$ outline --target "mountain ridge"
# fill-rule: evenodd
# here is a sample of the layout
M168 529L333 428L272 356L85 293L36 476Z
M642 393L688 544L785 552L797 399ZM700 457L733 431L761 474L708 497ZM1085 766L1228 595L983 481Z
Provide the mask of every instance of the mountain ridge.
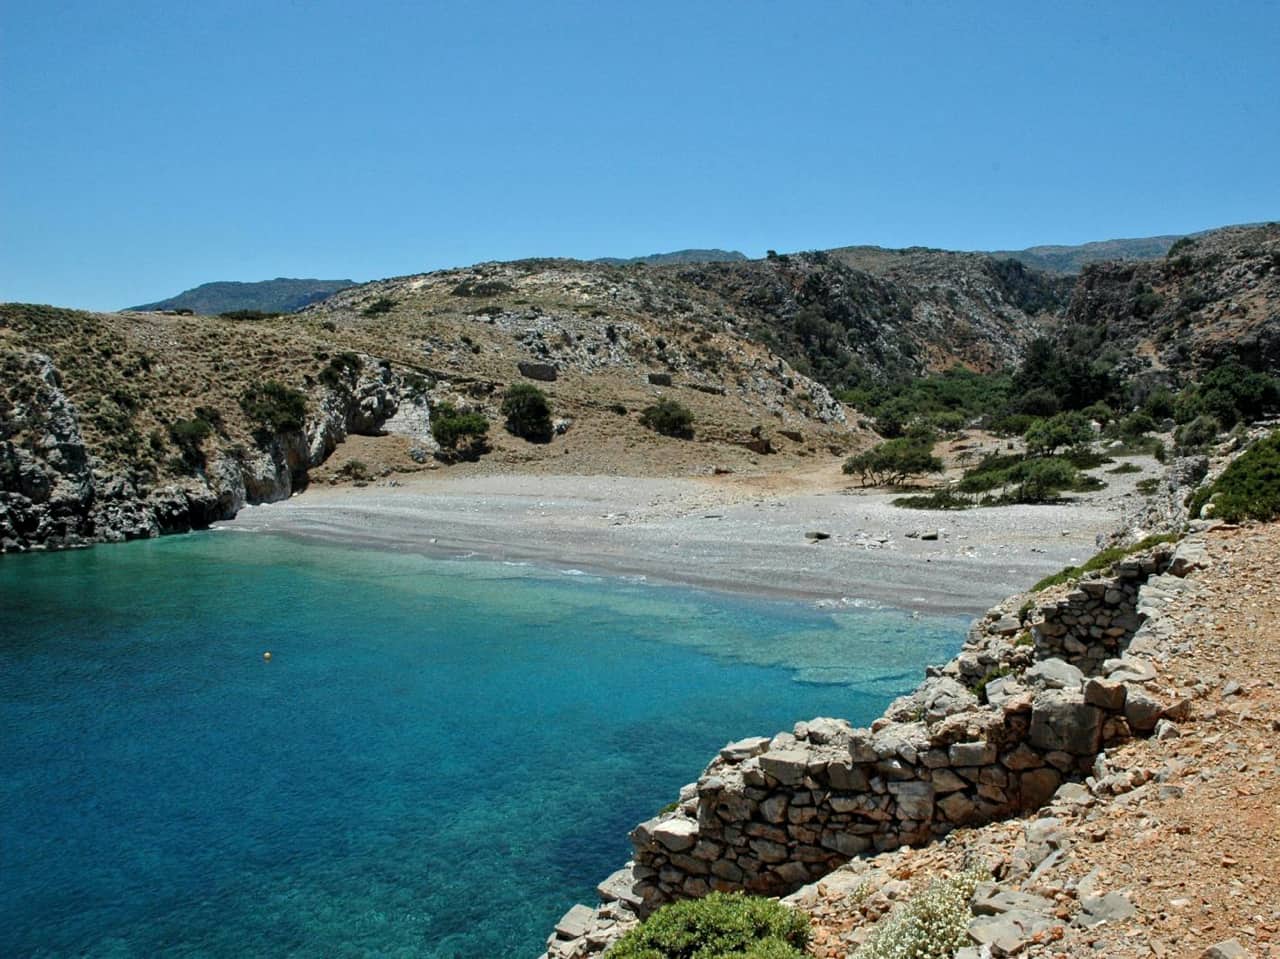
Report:
M340 290L356 285L351 279L329 280L278 277L270 280L258 281L211 281L158 301L126 308L127 311L139 311L190 310L195 313L210 315L242 310L279 313L293 312Z

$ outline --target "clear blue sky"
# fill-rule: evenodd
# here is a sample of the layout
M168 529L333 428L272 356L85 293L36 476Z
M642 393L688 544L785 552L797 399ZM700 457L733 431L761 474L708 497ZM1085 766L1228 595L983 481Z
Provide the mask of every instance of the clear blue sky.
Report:
M292 276L369 279L479 261L541 255L630 255L695 246L731 247L752 254L863 243L979 249L1181 232L1230 223L1280 218L1280 3L729 2L296 2L0 1L0 299L112 309L172 294L204 281Z

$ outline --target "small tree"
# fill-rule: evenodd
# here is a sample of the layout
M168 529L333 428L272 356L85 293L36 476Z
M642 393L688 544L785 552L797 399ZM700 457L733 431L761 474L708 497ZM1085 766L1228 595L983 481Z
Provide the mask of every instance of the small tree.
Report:
M545 443L551 440L553 433L550 404L545 394L534 385L526 383L517 383L508 389L501 408L501 413L506 419L506 429L514 435L532 442Z
M912 476L943 471L942 461L932 454L931 443L911 438L900 438L886 441L871 449L847 459L842 468L846 475L858 474L862 485L899 485Z
M1059 448L1079 446L1092 441L1093 433L1089 421L1081 412L1064 412L1043 420L1036 421L1027 429L1024 435L1029 454L1053 455Z
M473 412L460 412L451 404L441 403L431 411L431 428L432 436L440 446L442 458L450 460L459 459L475 459L488 450L487 436L488 422L481 414Z
M669 398L663 398L655 404L645 408L640 417L641 424L663 435L687 439L692 438L693 415L688 409L678 402Z

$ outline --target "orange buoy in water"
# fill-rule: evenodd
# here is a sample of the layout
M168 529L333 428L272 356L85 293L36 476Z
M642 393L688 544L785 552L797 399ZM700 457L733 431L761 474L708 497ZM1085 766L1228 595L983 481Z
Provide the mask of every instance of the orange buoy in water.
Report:
M263 657L264 661L270 661L272 658L272 654L269 650L263 653Z

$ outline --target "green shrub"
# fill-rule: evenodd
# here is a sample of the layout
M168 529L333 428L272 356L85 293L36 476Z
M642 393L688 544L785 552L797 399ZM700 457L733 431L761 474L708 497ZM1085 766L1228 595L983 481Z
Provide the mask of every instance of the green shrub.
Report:
M1141 495L1151 495L1157 492L1161 483L1158 478L1147 478L1137 482L1135 488Z
M931 510L956 510L972 508L976 505L972 499L958 492L947 489L926 494L897 497L892 501L893 505L904 508L909 508Z
M1194 452L1205 448L1216 440L1221 431L1221 425L1215 417L1207 415L1200 415L1190 422L1179 427L1175 432L1175 442L1179 452Z
M943 465L940 459L932 454L932 438L917 434L885 441L872 448L848 458L842 468L846 475L858 475L863 486L869 485L900 484L911 476L942 472Z
M640 925L631 930L608 951L609 959L802 959L809 936L809 922L806 916L773 900L746 896L742 894L713 892L704 898L673 903L662 907Z
M306 412L306 398L304 394L272 379L245 391L240 400L243 411L256 426L259 433L275 434L302 430Z
M203 420L216 430L221 431L224 425L224 419L220 410L216 408L205 405L200 405L195 408L195 415L197 419Z
M469 279L461 282L452 289L452 295L460 297L489 297L502 295L513 291L513 287L504 281L496 280L483 280Z
M966 930L973 917L969 901L977 884L991 877L986 867L972 866L951 879L933 881L924 891L897 908L877 925L871 937L851 955L853 959L951 959L960 948L971 943Z
M383 315L389 313L396 305L395 301L388 297L384 296L378 298L371 303L362 311L365 316L374 316Z
M373 474L366 463L357 459L353 459L344 464L338 471L338 475L347 477L356 482L367 482L373 478Z
M1024 432L1028 453L1053 455L1059 448L1080 446L1089 443L1093 438L1093 432L1089 420L1083 413L1072 411L1057 414L1047 419L1036 421Z
M205 458L202 447L203 443L213 432L213 428L209 422L198 417L193 419L179 419L170 424L168 429L170 438L182 453L182 459L188 466L204 466Z
M486 437L489 423L481 414L473 412L460 412L452 404L442 403L431 410L431 432L446 458L474 459L487 450Z
M359 373L363 366L363 362L359 356L352 352L342 352L331 358L327 366L322 370L318 376L319 381L325 385L335 389L341 386L350 384Z
M1142 468L1132 463L1123 463L1107 471L1108 474L1117 475L1133 474L1142 472Z
M1157 425L1153 417L1145 412L1139 411L1125 417L1116 423L1116 431L1120 437L1128 439L1135 439L1157 430Z
M1237 458L1214 483L1202 487L1194 493L1187 505L1192 516L1198 516L1203 506L1211 501L1213 505L1213 516L1229 522L1241 522L1248 519L1267 521L1280 518L1280 431L1275 431L1268 437L1256 443Z
M1019 483L1012 497L1019 503L1041 503L1056 498L1061 491L1077 486L1079 478L1078 472L1073 465L1059 457L1027 461L1018 472Z
M546 396L539 388L527 383L516 383L508 389L501 408L501 413L506 419L506 429L515 436L534 442L545 443L551 440L553 433L550 405Z
M219 313L220 318L242 321L257 321L279 317L281 314L277 312L268 312L252 309L244 309Z
M692 437L693 414L679 402L668 398L663 398L653 405L646 407L642 412L640 418L641 424L663 435L687 439Z

